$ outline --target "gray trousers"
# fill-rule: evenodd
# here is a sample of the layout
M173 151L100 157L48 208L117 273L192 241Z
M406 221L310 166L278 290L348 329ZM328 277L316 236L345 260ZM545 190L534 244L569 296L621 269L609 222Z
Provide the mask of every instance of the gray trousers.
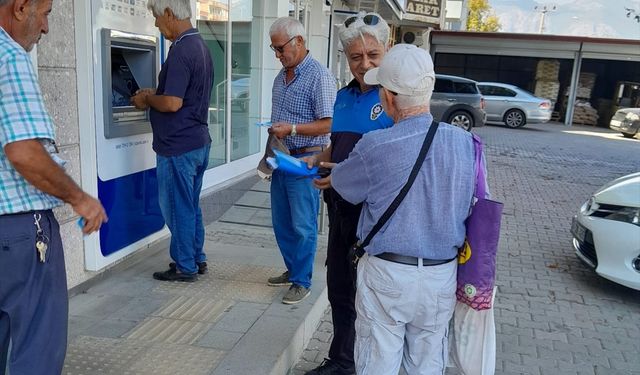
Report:
M21 214L0 216L0 374L6 370L1 361L7 352L11 340L11 352L7 359L10 375L57 375L61 373L65 358L67 342L68 300L64 256L58 223L51 210L36 212L41 215L40 225L49 242L46 254L46 262L40 263L35 245L36 241L36 228L34 222L34 212Z
M443 265L431 266L413 266L396 263L366 255L359 262L358 269L356 299L356 332L355 355L356 371L358 375L397 375L402 364L408 375L427 375L444 374L448 358L448 331L456 300L455 293L456 287L457 261L452 261Z

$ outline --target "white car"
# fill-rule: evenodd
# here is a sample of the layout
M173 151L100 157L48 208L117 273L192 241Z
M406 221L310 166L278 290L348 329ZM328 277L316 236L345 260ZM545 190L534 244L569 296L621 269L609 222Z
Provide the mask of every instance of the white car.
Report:
M635 289L640 291L640 171L614 180L597 190L589 200L583 204L578 214L573 218L571 232L573 236L573 245L579 258L601 276L619 284Z
M527 91L514 85L492 82L478 82L478 86L485 100L485 109L487 116L487 122L502 122L511 128L518 128L523 126L528 123L544 123L549 121L553 110L550 100L538 97Z

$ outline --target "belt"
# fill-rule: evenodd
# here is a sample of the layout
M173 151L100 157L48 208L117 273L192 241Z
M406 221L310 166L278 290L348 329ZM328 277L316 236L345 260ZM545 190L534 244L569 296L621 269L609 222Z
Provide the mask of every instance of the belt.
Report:
M306 147L295 149L293 149L289 150L290 155L298 155L307 153L318 152L322 152L325 148L325 146L308 146L310 147Z
M393 253L386 252L375 255L377 257L389 261L396 263L415 266L419 266L418 265L419 258L408 256L401 255ZM457 259L457 257L452 258L444 260L438 260L422 258L422 262L423 266L435 266L445 264Z
M0 214L0 217L19 216L24 215L32 215L39 211L43 212L49 210L32 210L28 211L25 211L16 213L12 213Z

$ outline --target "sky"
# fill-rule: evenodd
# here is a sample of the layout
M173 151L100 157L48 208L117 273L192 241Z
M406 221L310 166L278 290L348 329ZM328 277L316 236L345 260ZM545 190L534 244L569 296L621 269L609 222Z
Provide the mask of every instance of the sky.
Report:
M627 18L625 8L633 8L640 16L640 0L489 0L489 3L499 18L502 26L501 32L530 33L539 33L541 13L534 9L537 5L539 9L546 5L548 9L555 5L556 10L547 12L545 17L544 28L544 34L630 39L640 40L640 24L632 18Z

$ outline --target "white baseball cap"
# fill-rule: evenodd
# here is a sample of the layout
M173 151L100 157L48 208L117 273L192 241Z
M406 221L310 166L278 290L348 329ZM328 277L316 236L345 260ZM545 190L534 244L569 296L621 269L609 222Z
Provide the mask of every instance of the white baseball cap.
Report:
M390 49L386 54L378 67L370 70L365 74L364 79L365 83L369 85L380 85L388 90L398 94L410 96L421 95L427 95L431 93L433 89L435 81L435 75L433 62L428 52L411 44L397 44Z

